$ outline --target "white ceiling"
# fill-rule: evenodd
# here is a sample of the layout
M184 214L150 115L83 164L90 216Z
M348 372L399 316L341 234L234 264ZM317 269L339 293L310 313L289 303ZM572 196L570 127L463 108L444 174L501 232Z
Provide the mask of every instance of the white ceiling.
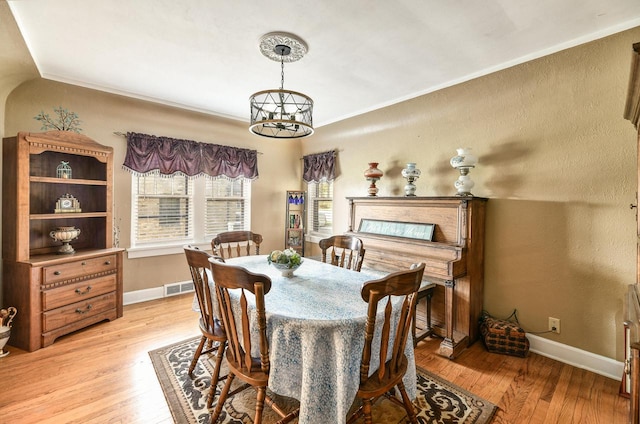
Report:
M253 92L280 87L280 64L263 57L258 48L259 39L266 33L280 31L296 34L308 44L309 52L299 62L285 64L285 88L305 93L314 99L314 125L318 127L427 93L567 48L640 25L640 0L362 0L240 1L218 0L8 0L9 5L42 77L49 79L246 121L249 115L248 98Z

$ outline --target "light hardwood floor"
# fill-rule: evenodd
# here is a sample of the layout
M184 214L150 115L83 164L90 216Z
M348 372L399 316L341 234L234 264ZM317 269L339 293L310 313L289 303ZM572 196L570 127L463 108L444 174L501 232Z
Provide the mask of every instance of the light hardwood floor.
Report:
M31 353L9 347L10 355L0 359L0 423L24 424L97 423L148 424L173 422L149 358L148 351L197 335L197 315L191 309L192 295L188 294L124 307L124 317L112 322L104 322L59 339L51 346ZM481 343L476 343L452 362L435 354L439 340L427 340L419 343L416 352L417 364L470 391L498 405L499 409L492 423L577 423L615 424L627 422L629 401L618 395L619 382L532 353L527 359L487 353Z

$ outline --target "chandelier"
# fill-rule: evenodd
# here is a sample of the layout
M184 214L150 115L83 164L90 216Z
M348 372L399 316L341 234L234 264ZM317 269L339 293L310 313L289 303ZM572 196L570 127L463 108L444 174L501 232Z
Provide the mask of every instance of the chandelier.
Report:
M260 39L260 49L263 55L272 60L280 62L281 66L281 82L280 89L265 90L254 93L250 98L251 118L249 130L255 134L266 137L277 138L299 138L308 136L314 133L312 116L313 106L313 100L304 94L284 89L284 63L294 62L302 58L307 53L307 45L300 39L292 34L282 33L268 33Z

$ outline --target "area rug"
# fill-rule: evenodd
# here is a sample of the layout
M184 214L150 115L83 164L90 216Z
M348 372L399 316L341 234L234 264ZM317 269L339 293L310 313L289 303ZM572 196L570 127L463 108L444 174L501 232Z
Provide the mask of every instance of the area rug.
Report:
M209 423L211 411L206 408L206 403L212 370L212 362L203 356L198 362L193 378L188 377L188 369L199 340L199 336L149 352L156 373L174 420L178 424L192 424ZM489 402L474 395L463 389L448 382L425 370L417 369L417 397L414 403L419 423L440 424L484 424L489 423L497 407ZM252 424L255 401L255 391L248 389L228 400L218 423L227 424ZM383 423L408 423L404 409L398 405L383 398L373 406L373 421ZM283 405L285 410L297 408L297 402L293 399L284 398L273 394L276 398L279 405ZM277 422L277 416L269 408L265 406L263 423L267 424ZM218 396L224 383L220 381L217 391ZM214 399L213 409L217 405ZM221 375L227 374L223 369Z

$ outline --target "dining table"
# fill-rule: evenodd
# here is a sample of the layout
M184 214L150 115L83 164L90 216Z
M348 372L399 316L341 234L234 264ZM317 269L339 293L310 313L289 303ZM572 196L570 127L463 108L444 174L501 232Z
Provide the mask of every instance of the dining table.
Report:
M265 306L270 355L269 389L277 394L297 399L300 403L299 424L345 423L359 386L361 360L364 343L368 304L360 297L363 283L381 276L364 272L357 272L307 258L291 277L286 277L268 262L266 254L227 259L227 263L245 268L251 272L268 275L272 282L271 290L265 295ZM416 396L416 370L412 340L409 336L405 348L405 353L410 365L403 380L411 400ZM376 370L379 357L380 329L374 337L371 367L371 374Z

